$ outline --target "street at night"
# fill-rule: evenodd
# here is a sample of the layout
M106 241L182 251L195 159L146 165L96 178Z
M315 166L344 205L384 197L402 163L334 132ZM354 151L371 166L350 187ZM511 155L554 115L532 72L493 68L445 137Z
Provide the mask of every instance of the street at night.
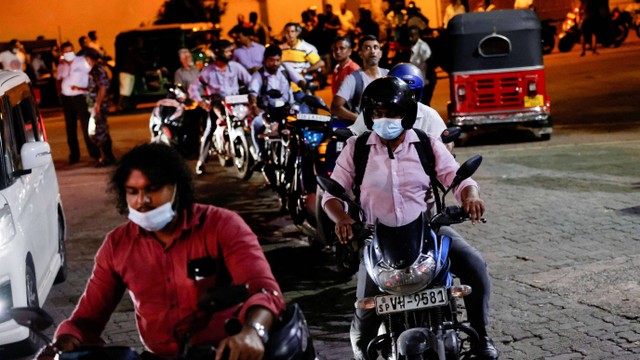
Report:
M460 162L479 152L485 158L475 177L486 206L487 224L463 224L454 228L480 250L487 262L493 283L489 331L504 359L637 359L640 355L640 286L637 279L640 272L640 256L637 245L640 240L640 107L640 41L633 33L620 48L602 48L599 55L579 56L579 50L544 56L548 88L551 97L554 131L549 141L538 141L525 132L514 131L478 134L454 151ZM293 224L289 216L280 213L276 194L262 188L263 178L257 173L248 181L239 181L231 168L222 168L214 157L206 165L206 174L196 178L197 200L237 211L256 233L287 300L299 303L306 316L320 360L350 360L349 326L355 298L355 279L338 274L330 253L309 246L307 239ZM60 112L49 108L43 112L59 181L68 230L69 275L67 281L54 287L43 306L58 323L70 315L92 270L94 254L108 231L127 220L116 212L113 200L106 191L109 168L95 168L84 150L79 164L68 165L64 121ZM116 156L149 139L148 121L152 104L144 104L132 113L108 117ZM127 345L141 349L130 299L126 295L103 334L107 344ZM447 78L440 77L432 105L445 118L449 91ZM330 102L328 87L319 94Z

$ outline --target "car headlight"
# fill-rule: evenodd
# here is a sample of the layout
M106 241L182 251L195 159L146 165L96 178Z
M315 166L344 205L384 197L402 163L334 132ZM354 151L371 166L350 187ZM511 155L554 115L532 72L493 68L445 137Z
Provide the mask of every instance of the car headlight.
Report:
M372 277L381 290L396 295L400 295L411 294L421 290L430 284L434 278L436 271L436 262L432 250L429 253L420 255L416 261L409 267L402 269L395 269L390 267L382 261L375 264L371 270Z

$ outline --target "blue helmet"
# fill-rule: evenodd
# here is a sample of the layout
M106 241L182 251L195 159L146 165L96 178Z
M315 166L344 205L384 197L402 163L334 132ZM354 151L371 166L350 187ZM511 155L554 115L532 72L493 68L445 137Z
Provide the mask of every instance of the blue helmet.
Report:
M423 89L425 85L422 72L418 67L410 63L398 63L389 71L388 76L393 76L398 78L402 80L409 85L410 89L414 92L417 103L422 99Z

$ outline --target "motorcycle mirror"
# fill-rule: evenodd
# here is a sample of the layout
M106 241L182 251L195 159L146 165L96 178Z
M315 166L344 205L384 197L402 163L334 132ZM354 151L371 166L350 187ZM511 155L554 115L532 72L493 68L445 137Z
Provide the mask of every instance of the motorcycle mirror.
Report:
M446 144L454 141L458 139L462 133L462 129L459 127L449 127L442 132L441 137L442 142Z
M54 322L51 316L44 310L38 307L19 307L10 309L10 314L13 320L20 325L28 328L36 332L42 332L51 326Z
M317 96L311 95L305 95L303 99L304 103L305 103L311 107L319 109L322 109L326 111L330 111L323 99Z
M466 161L462 164L456 173L456 176L451 184L450 188L453 188L457 186L464 180L470 177L479 167L482 161L482 157L479 153Z
M326 191L332 195L337 197L345 201L351 202L351 200L347 194L343 186L336 181L330 178L323 176L316 176L318 184L322 189Z

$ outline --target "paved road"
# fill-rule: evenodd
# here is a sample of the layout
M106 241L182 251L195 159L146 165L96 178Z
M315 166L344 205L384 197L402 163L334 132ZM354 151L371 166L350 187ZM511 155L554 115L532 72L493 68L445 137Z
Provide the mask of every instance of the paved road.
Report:
M498 139L491 136L479 137L474 146L456 149L459 160L481 152L485 159L475 178L481 185L481 192L487 206L488 224L457 226L458 231L481 250L489 264L493 283L490 330L504 359L640 359L640 286L637 281L640 270L640 166L640 126L636 120L618 126L558 127L550 142L532 142L520 133L510 133ZM230 172L211 162L207 176L197 179L197 190L201 201L229 207L239 212L255 229L288 299L300 303L307 316L321 358L329 360L349 359L348 328L354 295L354 280L335 276L326 254L312 250L287 217L278 214L275 195L260 190L261 180L256 174L249 182L238 182ZM59 118L49 120L47 129L53 148L69 230L68 247L70 262L69 281L53 289L44 306L59 321L70 314L81 293L92 266L93 255L106 232L124 219L117 215L105 190L106 169L94 169L88 161L69 167L65 162L64 130ZM118 155L131 145L147 140L146 114L112 117L110 121ZM126 298L115 313L105 332L105 339L111 343L139 346L130 303Z

